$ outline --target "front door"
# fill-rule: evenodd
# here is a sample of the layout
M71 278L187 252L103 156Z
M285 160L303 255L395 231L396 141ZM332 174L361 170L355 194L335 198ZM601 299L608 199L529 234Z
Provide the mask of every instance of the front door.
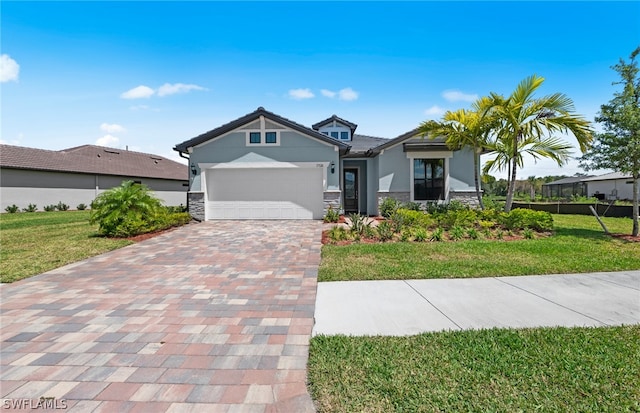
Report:
M343 181L344 183L344 207L345 213L355 213L359 212L358 185L359 187L358 176L358 169L352 168L345 168L344 171Z

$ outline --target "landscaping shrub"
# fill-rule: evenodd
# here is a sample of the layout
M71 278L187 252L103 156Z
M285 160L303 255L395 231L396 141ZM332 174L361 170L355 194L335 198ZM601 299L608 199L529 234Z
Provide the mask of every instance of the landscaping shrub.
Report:
M377 228L378 236L381 241L387 241L392 239L395 233L394 225L389 221L384 221L379 224Z
M88 207L83 203L79 204L76 208L77 210L81 211L86 209Z
M167 208L162 206L161 201L152 194L149 188L144 185L137 184L132 181L125 181L118 187L113 188L100 194L91 204L91 222L99 224L99 232L104 235L112 237L125 237L162 230L174 226L186 224L191 220L189 214L184 212L172 212Z
M347 240L349 238L347 230L344 227L340 226L336 226L327 231L327 235L330 241L335 242Z
M368 217L365 216L358 213L353 214L349 214L349 218L351 222L350 229L353 234L357 236L363 236L367 235L366 230L367 227L370 227L370 222L368 222Z
M550 213L542 211L537 211L526 209L522 209L518 208L511 211L507 214L502 214L500 218L502 224L509 230L525 229L528 228L538 231L549 231L553 230L553 218Z
M49 212L55 211L57 207L55 206L57 205L50 204L52 205L47 205L43 207L44 211Z
M436 214L436 219L439 225L447 229L457 226L467 227L474 226L477 220L477 215L476 210L468 208L459 209L455 208L456 209L450 209L442 213Z
M465 232L463 227L457 225L453 227L452 227L450 231L449 232L449 236L451 240L455 240L456 241L461 239L464 238Z
M19 212L19 208L17 205L13 204L14 205L7 206L5 209L6 212L11 213L15 213Z
M330 206L329 207L324 217L324 222L332 223L336 223L339 221L340 215L339 211L335 210Z
M69 206L61 201L56 205L56 208L60 211L67 211L69 208Z
M380 206L380 212L383 217L388 218L400 207L400 202L395 199L390 197L386 197L383 201Z
M35 204L29 204L28 207L23 208L23 211L26 212L36 212L37 210L37 205Z
M438 228L433 231L433 232L430 239L431 241L435 241L440 242L438 241L443 241L444 237L444 231L442 228Z
M414 233L414 240L418 242L423 242L427 241L428 237L428 233L426 229L421 227L417 228L415 228Z
M402 225L413 226L427 227L433 224L433 220L430 216L421 211L411 210L400 208L394 213L391 218L392 220L401 222Z
M420 203L414 202L406 202L399 207L406 210L419 211L423 210L422 209L422 205Z

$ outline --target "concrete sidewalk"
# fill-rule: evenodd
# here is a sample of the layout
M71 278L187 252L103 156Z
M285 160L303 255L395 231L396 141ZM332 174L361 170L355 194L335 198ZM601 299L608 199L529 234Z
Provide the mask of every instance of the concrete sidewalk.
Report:
M427 280L324 282L318 285L313 335L409 335L432 331L491 328L495 327L602 326L629 324L640 324L640 270L623 272L463 279L441 279Z

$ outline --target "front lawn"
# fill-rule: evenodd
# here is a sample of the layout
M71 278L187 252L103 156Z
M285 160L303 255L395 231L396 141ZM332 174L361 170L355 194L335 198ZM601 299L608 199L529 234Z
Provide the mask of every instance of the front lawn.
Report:
M0 214L0 241L2 246L0 250L0 279L2 283L11 282L47 271L93 256L131 244L130 240L107 238L97 236L97 226L89 223L90 211L65 211L63 212L40 212L28 213Z
M321 263L318 281L402 279L456 278L592 272L599 271L640 270L640 242L631 242L606 236L594 217L578 215L553 215L556 233L550 237L512 241L486 240L469 240L453 242L400 242L371 244L323 245ZM604 222L612 233L630 234L633 220L627 218L603 218Z
M408 337L368 337L316 336L311 341L309 365L309 388L319 412L530 412L640 412L640 325L602 328L544 328L520 330L502 329L431 333Z

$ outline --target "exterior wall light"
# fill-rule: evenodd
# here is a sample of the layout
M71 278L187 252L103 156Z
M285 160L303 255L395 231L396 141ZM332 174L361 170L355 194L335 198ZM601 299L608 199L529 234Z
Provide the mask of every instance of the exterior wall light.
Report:
M194 164L191 164L190 167L192 175L196 176L195 175L197 174L197 170Z
M331 169L331 172L332 174L335 173L335 163L333 162L332 161L330 165Z

